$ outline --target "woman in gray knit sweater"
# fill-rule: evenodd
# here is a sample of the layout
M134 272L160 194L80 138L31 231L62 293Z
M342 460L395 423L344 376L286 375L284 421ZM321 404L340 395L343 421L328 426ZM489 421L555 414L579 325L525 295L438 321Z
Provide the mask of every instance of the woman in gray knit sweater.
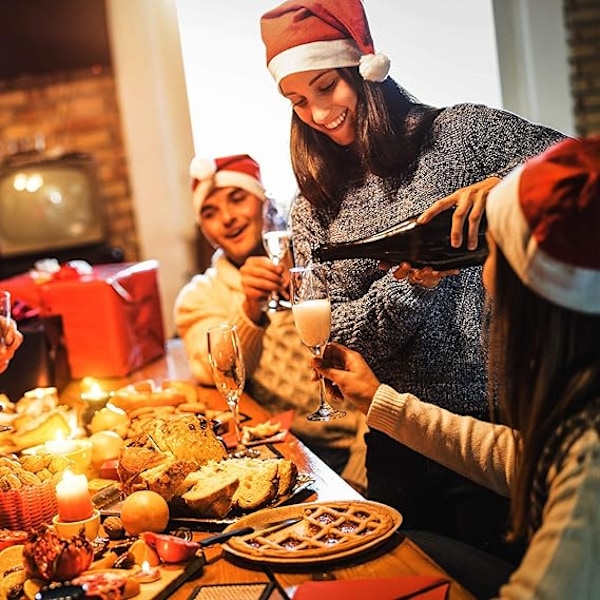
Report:
M479 105L465 104L439 109L419 103L387 76L390 60L375 52L361 0L290 1L263 15L260 25L269 67L281 93L292 102L291 157L300 192L290 214L296 263L310 262L313 250L320 244L356 240L378 232L424 210L440 199L458 206L457 214L474 216L471 233L475 231L489 190L512 168L564 136L558 132L528 122L513 114ZM332 339L360 352L381 381L459 414L487 418L489 413L486 392L486 350L482 336L485 321L484 298L480 267L468 268L453 276L436 278L440 284L432 288L414 284L412 278L398 280L373 260L355 259L331 262L329 277L332 306ZM403 513L406 525L440 531L488 548L505 529L506 505L503 499L427 460L381 432L372 431L367 434L368 497L396 506ZM462 229L460 221L454 224L454 235Z

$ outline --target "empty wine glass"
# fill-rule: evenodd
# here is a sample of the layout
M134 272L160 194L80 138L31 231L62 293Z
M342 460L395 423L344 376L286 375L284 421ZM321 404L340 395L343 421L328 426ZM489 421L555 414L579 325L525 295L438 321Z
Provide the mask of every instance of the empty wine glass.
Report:
M304 345L316 356L321 356L329 340L331 325L331 309L326 277L326 269L321 265L313 264L305 267L295 267L290 270L290 287L293 316L296 328ZM326 396L325 381L321 375L319 379L320 393L320 405L315 412L307 415L307 419L313 421L327 421L341 417L347 414L342 410L334 409L327 401Z
M236 442L235 457L248 456L258 456L258 452L249 449L242 443L239 418L239 401L245 385L245 369L239 340L235 326L225 324L208 329L207 333L208 349L208 356L216 387L224 397L232 414Z
M11 317L11 293L5 290L0 290L0 346L4 346L6 342L4 337L6 329L8 329Z
M290 243L290 234L285 221L273 203L268 198L264 204L262 227L262 242L267 254L274 265L279 265L289 251ZM277 292L273 292L269 299L266 309L270 312L289 309L291 304L280 297Z

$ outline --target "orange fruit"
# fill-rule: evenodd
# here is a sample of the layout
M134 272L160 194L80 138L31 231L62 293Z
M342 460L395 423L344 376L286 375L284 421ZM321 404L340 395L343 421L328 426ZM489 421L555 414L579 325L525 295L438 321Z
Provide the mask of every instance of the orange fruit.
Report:
M154 567L159 565L160 559L156 550L150 546L142 539L138 539L130 547L129 551L134 558L136 564L141 565L146 561L150 566Z
M0 598L7 598L8 594L12 592L13 588L23 583L26 577L24 565L23 552L24 544L16 544L0 550Z
M124 440L120 435L113 431L100 431L89 436L89 440L92 444L92 466L98 470L105 461L118 458L121 450L124 444Z
M128 415L124 410L111 404L108 404L96 412L93 417L90 423L90 430L92 434L102 431L113 431L117 433L122 437L126 437L130 422Z
M159 494L153 491L147 490L141 490L132 493L126 497L122 504L120 517L123 526L127 533L132 536L138 535L144 531L150 531L158 533L163 532L167 527L170 515L168 505L165 499Z

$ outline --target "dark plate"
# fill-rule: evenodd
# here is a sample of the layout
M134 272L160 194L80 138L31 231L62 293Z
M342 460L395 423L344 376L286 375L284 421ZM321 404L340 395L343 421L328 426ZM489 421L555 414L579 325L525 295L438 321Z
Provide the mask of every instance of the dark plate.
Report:
M221 519L196 517L189 515L173 515L169 524L169 528L187 527L191 529L202 531L219 531L225 527L234 523L249 513L239 512L232 511L227 517ZM310 486L314 481L309 474L298 474L296 483L289 494L280 497L264 508L271 508L284 505L296 501L300 501L302 495ZM122 498L109 506L105 506L100 509L101 517L114 516L119 516L122 503Z

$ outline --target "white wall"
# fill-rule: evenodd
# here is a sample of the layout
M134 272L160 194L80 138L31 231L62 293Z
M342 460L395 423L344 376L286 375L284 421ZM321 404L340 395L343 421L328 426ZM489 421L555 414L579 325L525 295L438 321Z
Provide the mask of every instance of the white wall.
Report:
M575 134L572 94L570 88L567 54L567 35L564 22L563 5L564 0L494 0L494 12L496 24L504 106L508 109L525 116L532 121L547 124L570 135Z
M113 59L116 75L119 101L142 258L156 258L159 262L159 283L166 334L170 337L174 331L172 313L174 298L194 270L195 223L191 206L188 170L190 157L194 153L174 0L106 0Z

